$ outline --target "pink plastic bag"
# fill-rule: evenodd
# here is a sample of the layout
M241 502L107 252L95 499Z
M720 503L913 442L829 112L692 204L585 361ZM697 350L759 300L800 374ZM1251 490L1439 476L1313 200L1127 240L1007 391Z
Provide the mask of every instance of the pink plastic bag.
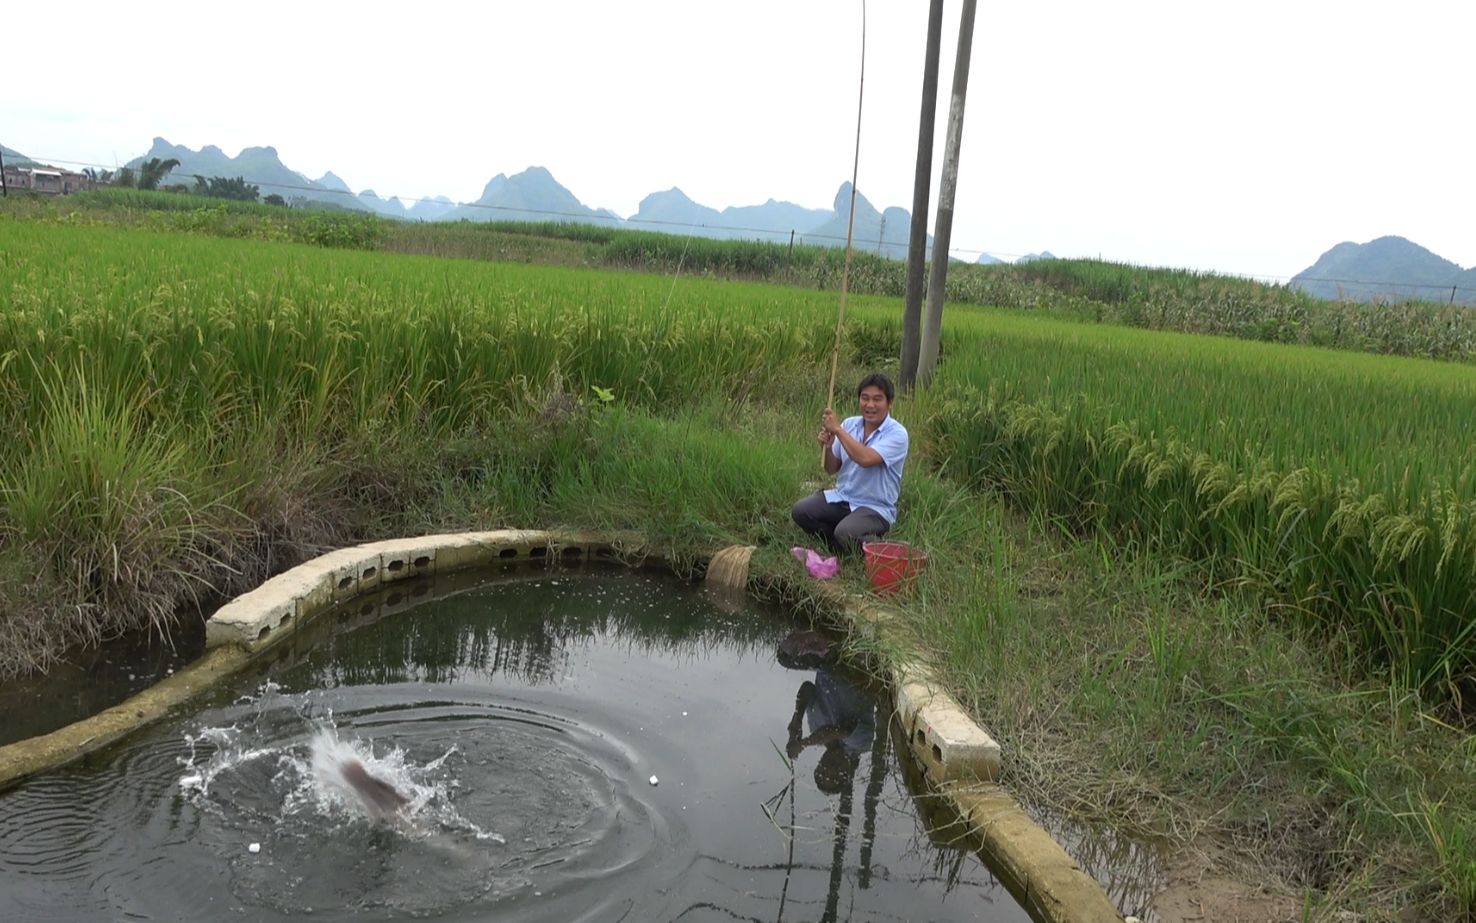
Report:
M812 577L823 580L832 578L838 572L839 564L837 557L823 557L813 550L796 546L790 549L795 558L803 563Z

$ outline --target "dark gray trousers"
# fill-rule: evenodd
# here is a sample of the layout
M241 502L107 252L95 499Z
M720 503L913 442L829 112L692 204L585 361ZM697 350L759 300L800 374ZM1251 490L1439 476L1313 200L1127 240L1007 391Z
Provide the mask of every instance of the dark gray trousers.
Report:
M878 512L861 506L853 510L847 502L827 502L823 490L796 502L792 509L793 520L805 532L822 538L831 550L837 552L859 552L861 542L881 538L891 526Z

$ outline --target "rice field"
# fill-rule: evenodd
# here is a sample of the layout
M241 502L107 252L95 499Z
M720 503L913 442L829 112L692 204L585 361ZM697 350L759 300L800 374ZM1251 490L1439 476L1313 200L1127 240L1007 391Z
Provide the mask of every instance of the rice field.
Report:
M13 545L53 579L0 586L0 633L23 644L31 623L11 616L41 604L71 613L70 643L149 623L164 631L177 607L202 593L226 592L273 566L273 547L300 533L302 549L334 538L315 524L336 509L372 510L417 463L439 476L441 463L476 467L482 459L455 460L460 444L492 440L512 422L533 419L541 426L531 437L558 451L558 428L584 426L591 408L611 405L675 417L716 400L742 402L804 378L811 393L833 345L833 303L823 293L687 279L679 288L663 276L413 258L290 244L0 219L0 430L12 436L0 443L0 552ZM43 600L15 597L32 584L51 587ZM536 496L536 471L523 490Z
M1476 411L1476 369L1471 366L1093 325L988 311L953 314L953 339L934 391L925 397L932 451L957 473L1006 490L1026 505L1061 517L1077 529L1107 528L1171 554L1205 563L1213 580L1260 590L1295 618L1354 637L1371 660L1412 686L1460 691L1476 671L1476 640L1470 635L1476 606L1476 459L1470 448Z
M666 407L828 356L833 334L833 305L817 293L689 281L678 291L663 277L530 267L417 260L304 247L243 245L197 237L0 222L0 278L7 304L0 321L6 359L0 422L13 431L38 432L63 391L85 388L99 400L132 400L149 421L212 425L237 412L313 411L321 424L367 425L406 412L449 423L492 418L520 397L521 386L542 383L553 373L580 395L598 384L641 406Z
M1355 858L1324 887L1331 903L1368 857L1397 859L1398 898L1470 910L1473 891L1466 736L1436 722L1412 688L1464 704L1476 662L1476 529L1470 422L1476 413L1476 367L1117 327L1039 312L950 306L936 384L901 404L914 443L898 536L938 551L921 594L907 605L928 654L987 718L1016 702L1019 749L1078 746L1066 764L1101 765L1100 790L1085 801L1066 772L1062 803L1144 814L1122 791L1165 795L1160 833L1174 839L1195 827L1194 795L1237 836L1285 841L1273 818L1303 818L1297 868L1319 870L1328 848ZM814 472L811 432L834 338L835 292L702 278L690 259L726 261L730 251L673 251L631 257L667 267L665 275L420 257L216 235L228 224L132 226L0 214L0 458L0 675L17 667L11 653L151 624L165 632L180 605L208 612L211 594L233 592L324 547L417 529L542 522L640 530L686 548L740 539L762 545L758 565L789 566L787 504ZM852 297L845 346L849 368L894 367L901 320L896 298ZM991 492L1054 521L1087 537L1068 555L1010 532ZM1375 675L1343 673L1343 640ZM1182 559L1207 576L1214 593L1183 579ZM45 637L48 617L73 619L59 636ZM1215 785L1234 789L1230 821Z
M443 440L494 430L507 416L563 395L567 404L618 398L621 405L674 416L713 397L749 398L823 370L833 334L834 296L826 292L646 274L431 259L48 222L0 219L0 345L0 426L21 436L0 446L3 529L62 558L69 547L85 549L69 579L76 585L127 586L127 536L155 517L158 548L136 554L140 569L183 554L166 522L243 512L251 519L259 469L285 453L332 459L414 432L420 440ZM946 473L1001 488L1027 508L1045 511L1080 529L1102 528L1204 565L1213 582L1259 591L1296 619L1353 639L1371 663L1415 687L1461 691L1476 671L1476 484L1469 447L1476 406L1476 367L1108 326L1037 314L956 308L950 315L941 374L913 417L927 461ZM849 349L867 362L890 362L896 344L897 301L862 297L854 307Z

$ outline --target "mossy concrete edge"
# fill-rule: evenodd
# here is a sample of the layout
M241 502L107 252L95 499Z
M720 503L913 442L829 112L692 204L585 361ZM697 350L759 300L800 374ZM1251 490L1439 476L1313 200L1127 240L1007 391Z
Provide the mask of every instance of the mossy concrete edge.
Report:
M0 747L0 790L80 759L167 715L170 711L247 666L259 654L292 634L301 624L329 606L392 581L503 562L550 560L582 560L589 556L616 559L645 554L645 543L641 536L552 530L500 530L432 535L370 543L329 552L286 571L219 607L206 624L206 653L171 676L109 708L57 730Z
M1031 819L1016 800L997 783L1002 767L1001 745L966 712L923 663L903 662L885 664L897 716L924 779L951 802L953 808L980 838L983 851L1033 918L1048 923L1121 923L1124 919L1099 883L1081 867L1049 833ZM899 648L901 614L869 595L851 592L834 584L813 587L824 605L844 615L852 629L888 648Z
M503 562L626 556L646 551L639 535L614 536L553 530L496 530L432 535L370 543L329 552L269 580L220 607L207 621L207 654L171 676L117 705L53 732L0 747L0 789L82 758L150 723L248 665L254 657L291 634L299 625L333 604L395 580ZM1013 881L1029 913L1046 923L1120 923L1122 919L1099 885L995 783L1002 765L1000 745L972 719L921 663L887 665L898 715L924 776L948 797L981 837L986 851ZM846 615L855 629L884 638L900 615L872 598L826 584L820 594L827 604Z
M333 604L396 581L479 566L535 560L581 560L587 557L615 557L644 552L645 542L636 535L598 535L570 530L504 530L437 534L375 542L329 552L270 579L218 608L206 624L206 648L235 644L255 652L281 641L300 624Z
M239 648L217 648L168 677L117 705L52 732L0 747L0 789L5 789L34 775L54 770L118 740L143 726L161 718L174 708L243 668L251 659L250 653Z

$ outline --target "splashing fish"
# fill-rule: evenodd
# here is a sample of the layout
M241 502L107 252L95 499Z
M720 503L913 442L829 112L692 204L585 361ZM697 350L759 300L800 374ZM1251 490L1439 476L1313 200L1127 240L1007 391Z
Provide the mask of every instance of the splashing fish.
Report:
M354 757L340 761L338 769L346 788L354 794L370 816L379 819L404 819L402 812L411 799L389 783L370 773L361 760Z

